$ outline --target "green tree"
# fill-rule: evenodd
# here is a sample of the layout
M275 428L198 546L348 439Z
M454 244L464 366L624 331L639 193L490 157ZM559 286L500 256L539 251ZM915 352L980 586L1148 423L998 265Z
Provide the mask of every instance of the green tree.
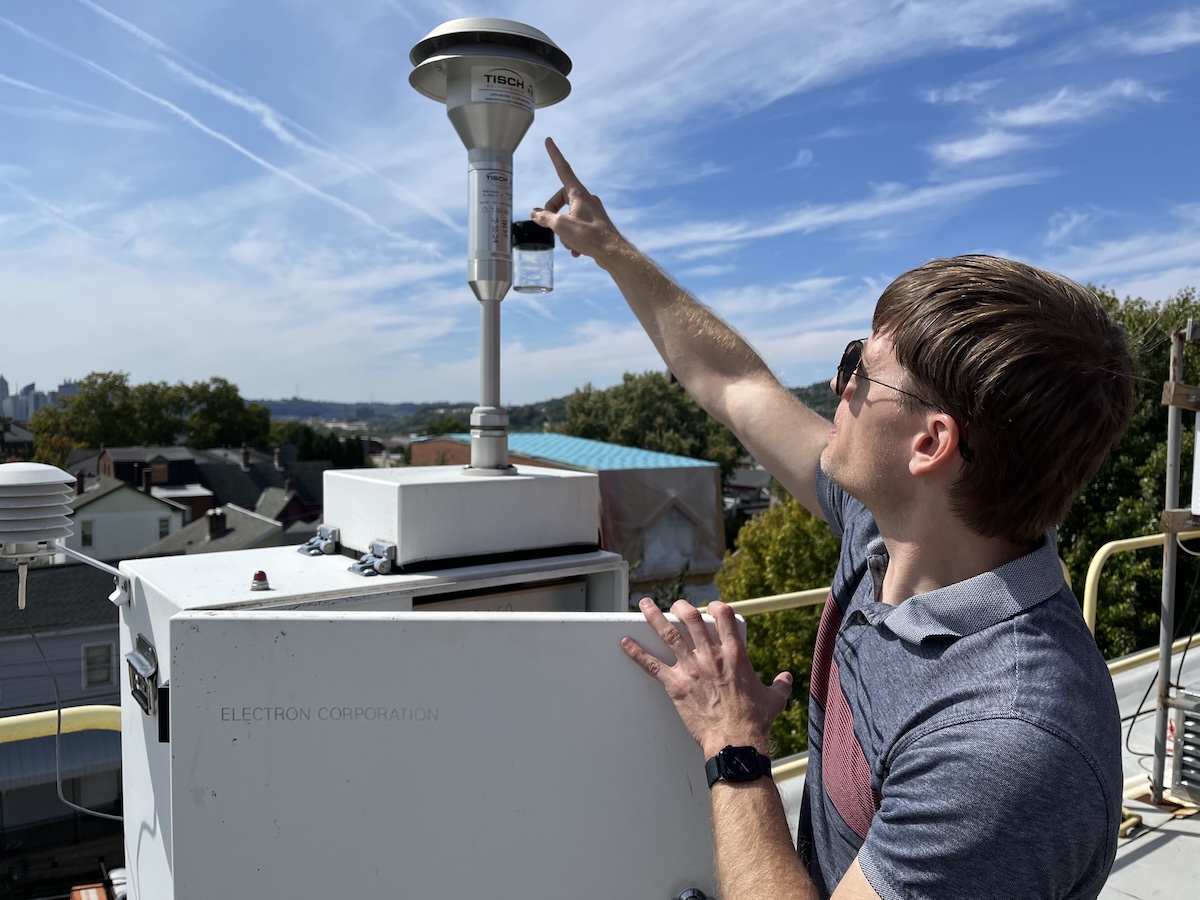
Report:
M188 446L199 448L248 445L258 447L267 447L270 435L270 414L267 408L255 403L247 403L240 395L235 385L220 377L215 377L206 382L197 382L187 389L188 414L186 420L186 439Z
M827 524L813 516L796 500L788 496L745 524L738 535L736 551L727 555L724 568L715 579L721 598L727 602L822 587L830 584L837 563L840 541L832 535ZM766 681L783 669L794 675L794 687L791 700L771 732L777 754L784 755L803 751L807 746L807 708L812 659L821 608L815 607L754 616L747 619L747 645L752 665Z
M360 468L366 466L366 453L364 447L364 441L356 436L352 435L343 439L343 444L341 465L345 468Z
M68 429L66 409L60 405L47 405L35 412L30 422L30 429L34 436L35 451L34 461L60 466L65 465L70 450L74 448L75 444Z
M1079 495L1060 531L1060 550L1070 572L1077 594L1082 594L1087 568L1098 549L1108 541L1159 532L1165 492L1167 410L1161 402L1163 383L1168 380L1171 334L1192 318L1200 318L1200 307L1194 289L1188 288L1158 304L1128 297L1123 301L1104 289L1096 291L1111 316L1124 328L1138 374L1132 425L1090 484ZM1161 550L1147 550L1113 556L1105 567L1100 586L1097 620L1097 641L1106 657L1113 658L1157 643L1161 584ZM1197 565L1193 559L1181 553L1177 579L1180 609L1195 578ZM1190 496L1192 440L1191 428L1184 428L1181 504ZM1182 380L1193 384L1200 375L1200 347L1189 345L1186 349Z
M200 448L246 444L261 447L268 445L270 414L264 406L244 401L233 384L219 377L189 385L160 382L131 386L126 372L97 372L80 379L78 393L37 411L29 423L35 437L36 459L61 465L74 447L158 446L175 444L178 435L183 432L189 445Z
M137 443L136 420L132 393L126 372L98 372L91 373L79 381L77 395L67 398L65 426L73 441L79 446L126 446Z
M185 419L189 410L189 389L182 384L171 385L165 382L139 384L130 389L130 407L133 418L132 428L136 444L148 446L175 445L178 436L185 431Z
M470 429L469 421L460 416L450 415L440 415L433 418L419 428L417 433L422 435L455 434L468 433Z
M294 421L270 421L269 440L271 446L293 445L299 448L303 435L308 434L311 441L312 427L306 424ZM303 459L307 457L299 457Z
M585 438L712 461L720 465L723 480L728 479L746 452L731 432L711 417L678 385L659 372L649 371L640 375L625 373L621 384L599 391L589 383L567 398L565 433Z

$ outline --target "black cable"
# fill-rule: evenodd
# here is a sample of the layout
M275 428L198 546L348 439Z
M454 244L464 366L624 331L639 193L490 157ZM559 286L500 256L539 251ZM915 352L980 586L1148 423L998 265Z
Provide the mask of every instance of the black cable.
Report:
M66 799L63 793L61 771L61 742L62 708L61 699L57 679L41 646L36 634L26 619L23 610L18 609L18 614L24 626L32 638L35 646L50 676L54 690L57 720L55 738L56 774L56 781L58 797L65 805L77 811L100 818L116 821L123 822L123 817L93 810L76 804Z
M1179 666L1177 670L1174 687L1178 688L1182 687L1183 670L1187 655L1192 642L1188 641L1184 646L1181 655ZM1200 611L1198 611L1197 616L1188 634L1193 636L1200 627ZM1190 605L1192 597L1189 595L1188 605ZM1186 605L1183 611L1186 612Z
M1155 755L1154 751L1149 752L1135 751L1130 746L1130 742L1134 725L1141 714L1151 691L1155 685L1158 675L1157 670L1152 676L1145 692L1129 724L1124 742L1125 750L1132 755L1140 757L1149 757ZM1178 620L1187 612L1196 596L1198 583L1200 585L1200 566L1197 566L1193 582L1183 609L1177 619L1175 626L1175 632L1172 636L1172 642L1176 639L1179 633L1179 625ZM1190 645L1190 640L1184 647L1176 677L1176 683L1182 678L1183 665ZM1193 635L1200 626L1200 609L1198 611L1196 620L1188 633Z

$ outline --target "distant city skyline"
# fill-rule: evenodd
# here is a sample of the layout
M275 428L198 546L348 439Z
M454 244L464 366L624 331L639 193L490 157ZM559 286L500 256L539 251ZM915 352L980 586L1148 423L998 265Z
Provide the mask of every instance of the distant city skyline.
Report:
M77 383L73 381L61 381L55 390L43 392L36 389L36 382L31 382L15 390L10 390L10 383L0 369L0 416L26 422L40 408L55 401L59 396L69 395L77 390Z
M965 0L659 4L614 0L601 6L480 0L468 12L523 21L547 33L573 60L570 97L540 111L515 155L514 218L547 201L558 186L541 144L551 134L624 232L750 340L789 386L826 379L846 342L867 333L874 301L891 278L933 257L980 251L1013 257L1128 295L1159 301L1200 282L1200 190L1194 159L1200 128L1200 0L1131 4L1124 0ZM464 9L450 0L360 0L352 4L115 0L24 1L0 8L0 112L6 135L0 166L0 309L5 312L4 372L43 385L70 372L123 371L133 383L229 379L248 398L302 397L336 402L478 400L479 307L466 284L466 153L441 108L409 87L409 47ZM508 406L537 402L662 366L652 346L605 273L558 248L553 294L509 294L503 303L501 401Z

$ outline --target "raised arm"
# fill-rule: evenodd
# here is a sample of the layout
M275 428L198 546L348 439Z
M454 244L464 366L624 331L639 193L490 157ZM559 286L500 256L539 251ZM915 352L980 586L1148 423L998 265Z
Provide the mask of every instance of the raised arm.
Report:
M534 221L553 230L573 256L588 255L611 276L673 374L705 410L737 435L755 459L809 510L824 518L815 495L815 473L831 424L801 403L779 382L760 357L737 332L675 282L617 231L598 198L583 186L552 140L545 145L563 186L542 209L533 210Z

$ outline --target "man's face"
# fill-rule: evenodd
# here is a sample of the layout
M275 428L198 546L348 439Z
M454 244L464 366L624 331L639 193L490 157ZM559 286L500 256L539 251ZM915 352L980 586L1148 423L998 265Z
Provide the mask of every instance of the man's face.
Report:
M878 515L904 503L911 488L911 477L908 468L912 441L919 429L923 410L906 410L903 395L888 385L904 385L904 372L896 360L890 342L885 336L873 334L864 344L861 363L846 383L821 460L822 468L836 483ZM830 383L836 391L837 374Z

